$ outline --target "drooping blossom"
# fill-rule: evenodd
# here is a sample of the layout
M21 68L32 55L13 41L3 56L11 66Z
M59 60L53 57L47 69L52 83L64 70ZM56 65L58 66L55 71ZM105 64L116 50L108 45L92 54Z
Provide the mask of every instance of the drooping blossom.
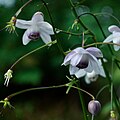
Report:
M70 65L69 69L70 75L74 75L78 78L82 77L86 75L86 73L90 73L94 71L95 71L96 75L106 76L105 75L105 74L100 62L99 62L97 58L102 58L103 56L103 55L100 49L99 49L95 47L90 47L86 49L82 48L83 47L79 47L73 50L69 53L66 56L62 65L66 65L64 66Z
M36 12L32 17L32 19L28 21L19 19L16 19L16 24L14 25L18 28L23 29L27 29L24 34L22 40L23 44L26 45L31 41L33 41L41 37L41 38L46 45L47 43L51 42L51 36L49 36L54 34L54 33L52 25L51 25L47 22L44 21L44 17L42 12Z
M112 34L111 34L103 41L105 42L109 42L113 41L113 43L118 44L120 45L120 28L119 27L115 25L111 25L108 29ZM120 49L120 46L116 45L114 45L114 50L117 51Z

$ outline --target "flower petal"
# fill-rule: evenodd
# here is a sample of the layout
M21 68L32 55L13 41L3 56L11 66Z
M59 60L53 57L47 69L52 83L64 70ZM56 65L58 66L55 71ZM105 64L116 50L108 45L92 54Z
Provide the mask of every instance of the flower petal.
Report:
M50 35L44 32L41 32L40 35L41 38L46 45L48 43L51 42L51 38ZM49 44L49 46L50 46L50 45Z
M41 12L36 12L32 17L32 21L33 23L37 23L43 21L44 21L43 13Z
M28 38L28 34L30 34L30 29L27 29L24 34L22 40L23 41L23 45L26 45L32 40Z
M38 25L41 33L41 31L48 33L47 34L53 35L54 33L52 25L47 22L42 21L44 22L39 22Z
M73 75L80 69L74 66L70 65L69 69L70 75Z
M81 77L85 76L86 72L84 69L79 69L75 74L75 75L77 78L81 78Z
M109 31L113 33L114 32L120 32L120 28L119 27L115 25L111 25L108 29Z
M95 47L90 47L86 49L86 50L97 58L103 57L103 55L100 49L99 49Z
M113 34L110 35L102 42L106 43L104 42L109 42L113 41Z
M120 36L116 36L118 37L114 38L113 43L119 44L120 45ZM114 50L117 51L120 49L120 46L117 45L114 45Z
M85 71L89 72L89 73L93 71L93 69L96 73L97 74L101 73L100 72L100 70L99 70L101 65L100 64L97 59L97 58L92 55L93 54L88 54L89 58L89 63L87 68L85 68Z
M77 54L71 59L70 64L73 66L79 65L78 64L80 61L82 57L82 55L78 54Z
M69 64L70 64L70 60L74 57L74 55L78 54L74 51L71 51L71 52L67 54L65 58L63 63L62 64L62 65L66 65L65 66Z
M32 23L33 22L24 20L18 19L17 18L15 26L18 28L23 29L28 29L31 25Z
M103 76L101 77L106 77L103 67L104 66L100 66L100 74L99 75Z
M81 54L86 53L86 50L84 48L80 47L77 48L72 51L76 51L74 52Z

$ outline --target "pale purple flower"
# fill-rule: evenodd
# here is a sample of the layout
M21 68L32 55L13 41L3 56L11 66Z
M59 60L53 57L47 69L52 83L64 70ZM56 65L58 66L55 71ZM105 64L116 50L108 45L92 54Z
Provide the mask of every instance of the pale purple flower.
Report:
M90 72L95 71L96 74L98 75L105 76L104 70L102 68L101 70L101 65L97 58L102 58L103 56L102 51L101 53L100 49L94 47L90 47L86 49L82 48L83 47L79 47L73 50L69 53L67 55L64 60L64 61L62 65L70 65L69 69L70 75L74 75L78 78L82 77L86 75L86 73L92 73Z
M51 37L49 36L54 34L53 28L49 23L44 21L43 13L41 12L36 12L32 17L32 19L28 21L19 19L16 19L16 23L15 26L21 29L27 29L24 34L22 40L24 45L28 44L31 40L35 40L41 37L41 38L43 41L43 42L47 44L47 43L51 42Z
M113 43L120 44L120 28L119 27L115 25L111 25L108 29L112 34L107 37L104 41L105 42L109 42L113 41ZM114 50L117 51L120 49L120 46L116 45L114 45Z

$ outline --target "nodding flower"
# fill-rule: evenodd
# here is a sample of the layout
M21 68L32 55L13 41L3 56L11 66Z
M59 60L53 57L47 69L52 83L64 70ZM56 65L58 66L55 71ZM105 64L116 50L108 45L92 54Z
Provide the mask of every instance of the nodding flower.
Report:
M33 41L39 39L41 36L41 38L46 45L47 43L51 42L51 36L49 36L54 34L54 33L52 25L47 22L44 21L44 16L42 12L36 12L32 17L32 19L28 21L19 19L16 19L16 24L14 25L18 28L23 29L27 29L24 34L22 39L23 45L27 45L30 41Z
M109 42L113 41L113 43L118 44L120 45L120 28L119 27L115 25L112 25L108 28L109 32L113 33L109 35L103 42L106 43L104 42ZM114 45L114 50L117 51L120 49L120 46L116 45Z
M100 75L104 77L105 75L104 71L99 61L98 62L98 58L102 58L103 56L103 55L100 49L99 49L95 47L90 47L86 49L82 48L83 47L79 47L73 50L69 53L66 56L63 63L61 64L66 66L67 65L71 66L69 68L70 75L74 75L78 78L82 77L86 75L86 73L91 73L92 71L96 71L94 72L98 75Z

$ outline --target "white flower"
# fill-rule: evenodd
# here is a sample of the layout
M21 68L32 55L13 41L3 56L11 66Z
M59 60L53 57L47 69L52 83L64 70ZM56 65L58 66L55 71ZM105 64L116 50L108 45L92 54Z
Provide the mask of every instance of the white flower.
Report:
M85 82L88 84L92 83L90 82L95 82L98 78L98 74L96 74L94 70L90 73L88 72L86 72L85 78Z
M51 37L49 36L54 34L53 28L49 23L44 21L43 13L41 12L36 12L33 16L31 20L29 21L18 19L17 18L15 26L22 29L27 29L24 34L22 40L24 45L28 44L31 40L35 40L41 37L41 38L43 41L43 42L47 44L47 43L51 42Z
M8 88L9 81L12 77L12 75L13 71L9 69L4 75L5 80L4 85L6 85Z
M96 74L98 75L105 76L105 74L100 62L99 62L97 58L101 58L103 57L102 53L99 49L94 47L90 47L86 49L81 48L83 47L79 47L77 48L72 51L66 56L62 65L70 65L69 71L70 73L70 75L74 75L78 78L82 77L86 75L86 73L92 73L90 72L95 71Z
M113 41L113 43L120 44L120 28L119 27L115 25L111 25L108 29L112 34L107 37L104 41L105 42L109 42ZM116 45L114 45L114 50L117 51L120 49L120 46Z

